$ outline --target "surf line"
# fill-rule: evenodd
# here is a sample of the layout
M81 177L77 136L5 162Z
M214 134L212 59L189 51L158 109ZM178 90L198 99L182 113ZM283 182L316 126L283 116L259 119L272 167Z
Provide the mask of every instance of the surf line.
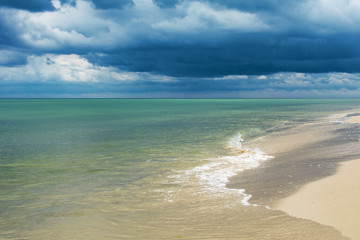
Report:
M216 196L222 196L231 194L234 195L242 196L241 204L247 206L257 206L259 205L248 203L252 196L245 193L245 189L235 189L227 188L226 186L230 178L246 170L259 167L263 162L275 157L266 154L258 148L250 148L243 146L244 139L242 135L239 133L228 141L228 147L231 151L233 155L223 156L218 158L212 159L207 163L193 168L184 172L188 179L196 179L201 187L200 193L204 194L206 192L210 193Z

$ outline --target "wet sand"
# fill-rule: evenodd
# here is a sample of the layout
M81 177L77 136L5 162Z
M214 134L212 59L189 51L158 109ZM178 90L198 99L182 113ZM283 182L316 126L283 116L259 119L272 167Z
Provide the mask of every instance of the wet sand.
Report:
M317 122L301 124L282 131L276 131L269 134L264 138L250 144L259 147L276 158L264 163L261 167L244 172L230 179L229 188L244 188L248 194L252 195L250 202L271 207L275 210L280 210L301 221L307 219L326 226L330 226L340 231L343 236L353 239L360 239L360 229L357 225L360 221L360 182L358 175L360 171L360 123L360 117L358 113L335 115L326 119L322 119ZM307 231L314 231L313 239L323 239L310 227Z
M360 181L359 177L360 167L360 158L352 161L343 162L334 175L325 178L306 185L293 195L280 201L274 208L287 212L291 216L313 220L322 224L332 226L339 230L344 235L353 239L360 239L360 230L359 226L360 218ZM345 121L352 124L360 124L360 116L353 116Z
M306 185L293 195L280 201L279 204L274 208L287 212L289 215L301 218L310 219L322 224L332 226L339 230L342 234L353 239L360 239L360 230L359 226L360 218L360 182L359 178L360 166L360 159L343 163L335 175L328 177Z

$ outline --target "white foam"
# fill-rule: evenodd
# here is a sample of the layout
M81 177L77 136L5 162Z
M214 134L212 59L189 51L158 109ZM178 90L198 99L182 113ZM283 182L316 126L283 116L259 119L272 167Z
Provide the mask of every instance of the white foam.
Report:
M245 193L245 189L231 189L226 187L230 177L234 176L245 170L259 167L263 162L274 157L265 154L259 148L252 149L244 147L243 144L244 140L241 134L238 134L229 140L229 147L232 151L232 155L220 157L216 159L209 160L209 162L205 164L186 171L184 172L188 179L197 179L202 189L201 193L208 192L217 195L236 194L242 196L241 204L245 205L253 205L248 202L251 197L251 195Z
M240 150L243 149L242 144L244 141L243 136L242 138L242 134L239 133L233 137L229 140L228 145L232 148L236 148Z
M329 122L332 122L330 123L341 124L349 124L347 122L340 120L334 120Z

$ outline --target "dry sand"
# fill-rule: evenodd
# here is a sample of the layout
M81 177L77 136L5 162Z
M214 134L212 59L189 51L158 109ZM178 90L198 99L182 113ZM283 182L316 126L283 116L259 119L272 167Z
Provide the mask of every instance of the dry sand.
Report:
M310 219L323 224L333 226L345 235L353 239L360 239L360 180L359 176L360 168L360 160L356 160L344 163L343 163L335 175L328 177L306 185L293 195L280 201L280 203L274 208L287 212L289 215L301 218Z
M360 123L360 116L353 116L355 117L352 117L346 121L349 123Z
M355 239L360 239L360 159L342 163L335 175L313 182L304 186L298 192L282 200L273 208L287 212L291 216L312 220L322 224L332 226L337 229L345 236ZM347 121L350 123L360 123L360 116L354 116Z
M309 128L303 127L306 125L302 125L300 130L296 128L289 132L285 135L280 134L278 137L276 134L270 134L259 141L260 149L270 155L278 155L285 152L289 152L298 149L307 145L311 145L315 143L329 139L333 136L329 132L324 133L321 129L318 129L312 125L313 126Z

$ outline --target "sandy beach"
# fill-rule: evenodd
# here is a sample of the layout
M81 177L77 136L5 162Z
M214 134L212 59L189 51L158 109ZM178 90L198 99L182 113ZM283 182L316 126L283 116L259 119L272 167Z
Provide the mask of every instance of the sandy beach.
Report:
M355 123L360 124L360 116L354 116L352 117L346 121L349 123Z
M315 121L297 125L291 125L275 131L252 143L252 147L257 147L274 157L271 161L267 161L259 168L246 171L232 178L227 187L234 188L245 188L247 193L252 195L251 203L268 206L275 210L279 210L303 224L306 221L311 220L314 224L302 233L304 238L308 232L312 233L311 239L338 239L335 233L327 237L315 231L321 226L331 228L338 231L345 239L360 239L360 229L357 225L360 221L360 183L358 176L360 169L360 118L358 112L353 113L340 113Z
M310 219L322 224L332 226L339 230L343 235L351 238L352 239L360 239L360 230L359 226L360 218L360 182L359 178L360 164L360 159L347 162L342 164L335 175L322 179L306 185L293 195L280 201L279 204L274 208L287 212L289 215L301 218Z
M294 194L279 201L273 208L283 211L294 217L309 219L322 224L331 226L340 231L343 235L352 239L360 239L360 230L359 226L360 218L360 181L359 177L360 167L360 159L350 161L342 162L334 175L309 183L302 187ZM351 124L360 124L360 116L354 116L346 121Z

